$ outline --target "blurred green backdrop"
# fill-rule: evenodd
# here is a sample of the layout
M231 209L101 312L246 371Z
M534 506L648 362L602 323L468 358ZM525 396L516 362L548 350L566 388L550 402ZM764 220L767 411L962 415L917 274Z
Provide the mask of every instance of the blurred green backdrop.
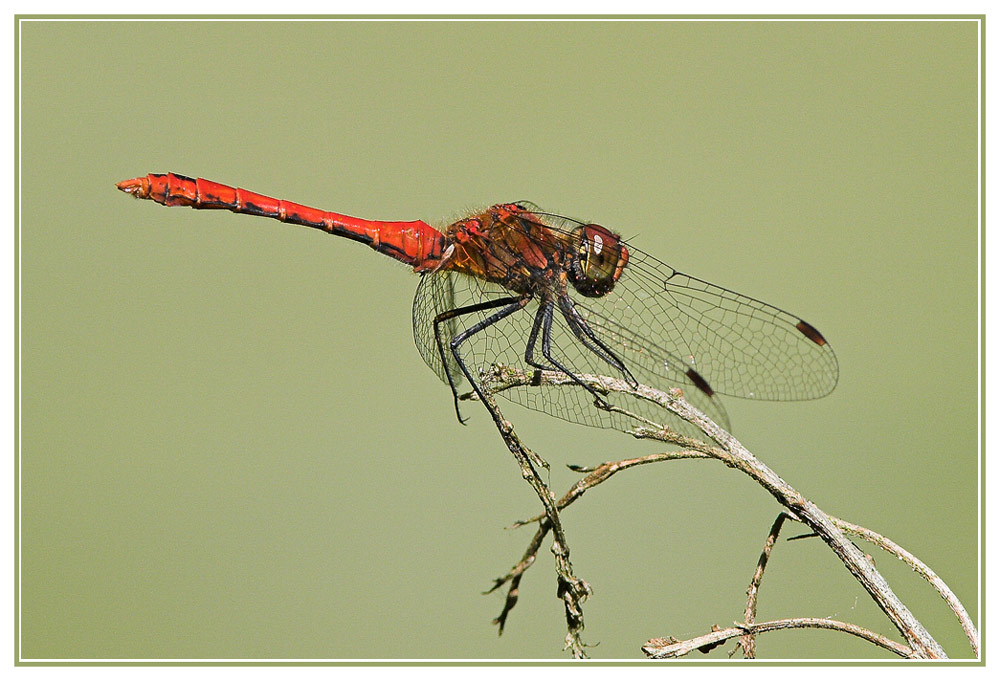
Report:
M820 328L838 352L842 379L832 397L810 403L758 404L726 400L737 437L825 511L886 533L935 568L977 616L977 25L973 22L30 22L20 23L21 107L21 657L32 658L560 658L564 624L547 544L526 577L503 638L490 623L504 597L479 595L521 556L532 531L502 529L539 506L484 412L460 427L446 387L423 365L411 341L410 307L416 276L359 244L248 217L174 209L129 200L114 189L115 181L165 170L201 176L347 214L446 223L476 206L521 199L610 226L681 270L794 311ZM651 636L688 637L741 618L745 590L777 506L750 481L716 463L685 461L631 470L590 493L565 516L575 570L595 588L584 612L595 658L641 658L639 647ZM896 634L833 555L817 539L777 545L762 588L759 619L825 615ZM560 493L576 478L564 468L657 451L624 435L575 426L508 406L523 438L552 463L551 485ZM940 598L898 562L867 547L899 595L954 657L970 655L962 633ZM761 636L758 655L767 658L885 657L879 650L836 633L799 631ZM708 655L725 660L730 644Z

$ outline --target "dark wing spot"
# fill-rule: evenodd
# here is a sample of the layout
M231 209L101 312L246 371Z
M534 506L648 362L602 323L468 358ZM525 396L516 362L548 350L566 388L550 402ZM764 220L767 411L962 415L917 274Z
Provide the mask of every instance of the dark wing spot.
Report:
M693 369L689 368L686 372L687 375L692 382L697 388L710 397L714 395L714 391L705 379Z
M799 331L810 340L820 346L825 346L827 342L817 329L806 322L800 320L796 326Z

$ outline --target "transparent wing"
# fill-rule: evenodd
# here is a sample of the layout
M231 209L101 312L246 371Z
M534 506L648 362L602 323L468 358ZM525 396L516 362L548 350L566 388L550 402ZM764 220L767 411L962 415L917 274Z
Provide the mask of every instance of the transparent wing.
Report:
M444 382L451 373L456 385L461 385L463 377L448 348L448 341L463 330L484 319L494 311L477 312L442 322L440 332L445 348L443 362L432 327L434 318L445 311L510 296L511 292L500 286L452 271L422 275L413 305L414 339L423 359ZM686 368L680 358L631 341L626 329L590 314L586 319L594 332L615 352L638 382L663 390L679 387L687 400L723 427L729 429L728 418L719 400L699 390L685 372ZM460 349L463 359L475 377L495 364L501 364L530 373L535 370L524 359L527 342L540 305L535 299L527 307L474 335ZM642 423L624 415L601 410L594 405L594 396L578 385L547 386L521 386L504 391L501 395L530 409L540 411L570 422L591 426L626 430ZM574 335L568 323L557 309L553 316L551 331L551 357L576 373L602 375L625 379L629 378L589 349ZM625 394L612 394L606 399L616 406L694 437L704 437L698 430L656 405ZM535 362L546 363L540 338L534 352Z
M833 349L815 328L798 317L766 303L682 273L628 243L630 261L611 292L600 298L573 297L579 309L589 312L592 324L622 343L630 344L641 357L677 357L700 374L715 392L742 398L787 401L819 398L830 393L837 384L839 369ZM532 204L521 203L537 220L550 228L569 233L582 222L543 212Z
M628 379L663 390L680 387L688 400L725 428L729 422L716 394L767 400L801 400L822 397L834 389L838 378L838 364L832 348L815 328L794 315L763 302L682 273L627 243L630 258L613 290L600 297L584 297L570 287L566 292L587 329L625 365L623 372L580 338L557 305L553 315L550 358L577 374L596 374ZM414 303L414 337L424 359L443 381L450 375L457 386L463 377L448 350L442 359L434 337L433 320L441 312L513 295L502 286L450 271L423 275ZM523 357L542 295L538 295L527 307L473 336L460 349L474 376L496 363L533 371ZM504 395L523 405L575 423L625 429L635 425L633 420L595 408L592 394L576 385L516 388ZM654 405L623 394L608 398L618 406L688 434L698 434ZM524 211L521 218L566 236L584 223L543 211L533 204L518 202ZM491 314L493 309L448 320L440 328L443 343ZM540 276L538 290L554 298L562 294L549 279ZM540 341L534 349L535 361L544 363Z
M664 351L680 358L703 377L715 392L743 398L786 401L818 398L830 393L836 385L839 373L835 352L816 329L799 318L770 305L679 272L634 248L629 265L612 292L603 298L583 303L597 319L593 324L635 335L632 342L645 347L653 354Z
M440 323L439 333L444 343L443 351L439 349L434 330L434 319L438 314L458 307L455 294L454 279L460 275L449 272L422 275L414 299L412 312L414 340L423 360L443 382L449 383L449 374L454 385L460 386L464 380L463 375L447 348L447 342L459 333L459 320L453 317Z

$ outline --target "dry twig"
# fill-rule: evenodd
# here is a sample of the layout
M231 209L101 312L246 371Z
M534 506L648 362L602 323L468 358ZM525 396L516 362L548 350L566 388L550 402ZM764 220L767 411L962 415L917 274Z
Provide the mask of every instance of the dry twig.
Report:
M979 635L976 627L963 605L943 580L925 564L907 551L887 538L867 528L830 516L831 521L845 532L866 540L902 560L925 579L939 594L946 602L958 619L968 639L976 657L980 655Z
M770 554L776 542L784 521L792 517L784 512L779 513L770 530L749 587L747 591L747 603L744 616L744 622L747 627L752 627L756 618L757 604L757 595ZM755 658L755 639L753 631L749 631L741 637L740 643L743 649L745 658L750 659Z
M713 632L683 641L671 638L651 638L642 648L643 652L652 659L663 659L680 657L696 650L707 651L736 636L752 636L770 631L799 628L821 628L839 631L859 637L905 658L914 658L921 657L908 647L893 641L879 634L853 624L822 618L791 618L747 625L740 622L727 629L713 628Z
M503 420L500 411L487 387L484 396L487 408L493 416L502 437L521 468L522 474L536 492L545 510L546 521L553 534L552 552L555 558L557 578L557 593L564 602L568 632L565 641L565 647L577 659L586 657L581 636L584 626L582 604L591 593L589 585L574 575L569 558L569 548L561 524L553 495L535 467L537 462L547 466L542 458L524 446L508 421ZM508 593L508 601L517 602L516 584L513 591ZM503 613L498 622L502 628Z
M908 656L919 658L945 658L945 652L894 593L864 554L844 535L845 525L830 518L756 458L728 433L684 401L679 389L667 393L644 386L630 386L624 381L601 376L583 375L576 377L601 391L626 393L653 402L698 428L719 445L715 446L687 437L618 408L611 409L647 425L637 427L630 432L637 438L652 439L689 448L685 458L698 454L716 459L748 475L761 485L798 519L826 542L866 590L909 643ZM521 523L539 521L539 528L523 558L507 575L498 579L491 591L510 581L511 587L503 612L497 620L501 626L517 598L517 588L521 575L532 563L537 549L555 518L558 523L558 509L563 508L591 488L620 470L640 464L680 457L664 455L602 464L576 485L557 503L546 507L545 519L535 518ZM491 395L514 386L539 384L578 387L573 380L558 372L536 372L532 375L506 367L494 367L491 375L486 377L487 393ZM885 640L899 652L902 648L878 635L846 623L829 624L830 620L802 618L780 622L797 622L796 626L821 626L854 633L886 647L881 641ZM764 625L745 622L732 635L749 636L769 629ZM960 605L953 607L965 627L971 624ZM924 574L936 576L914 558L913 567ZM951 603L946 586L941 582L936 588ZM755 601L747 600L748 619L752 619ZM978 638L973 629L966 628L971 641ZM706 647L704 642L694 648ZM767 623L771 629L779 626Z
M517 521L512 525L511 529L538 522L539 526L521 559L508 573L494 580L494 585L485 594L491 593L509 582L510 584L504 606L500 614L493 622L498 625L498 633L502 634L507 617L517 602L519 585L522 575L534 562L542 542L552 526L548 514L541 514L525 520ZM585 491L606 480L619 471L639 465L661 461L688 458L708 458L704 453L691 451L673 451L616 462L607 462L593 468L571 467L580 472L590 472L587 476L576 483L556 504L556 508L561 511L583 495Z

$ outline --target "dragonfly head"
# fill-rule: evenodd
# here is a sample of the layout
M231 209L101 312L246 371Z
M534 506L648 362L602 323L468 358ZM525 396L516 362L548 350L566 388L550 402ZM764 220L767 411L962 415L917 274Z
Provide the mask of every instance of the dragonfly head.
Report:
M620 242L620 237L604 227L596 224L586 224L575 229L572 234L575 250L569 263L568 274L570 281L580 294L589 297L601 297L610 292L621 275L629 259L628 249Z

